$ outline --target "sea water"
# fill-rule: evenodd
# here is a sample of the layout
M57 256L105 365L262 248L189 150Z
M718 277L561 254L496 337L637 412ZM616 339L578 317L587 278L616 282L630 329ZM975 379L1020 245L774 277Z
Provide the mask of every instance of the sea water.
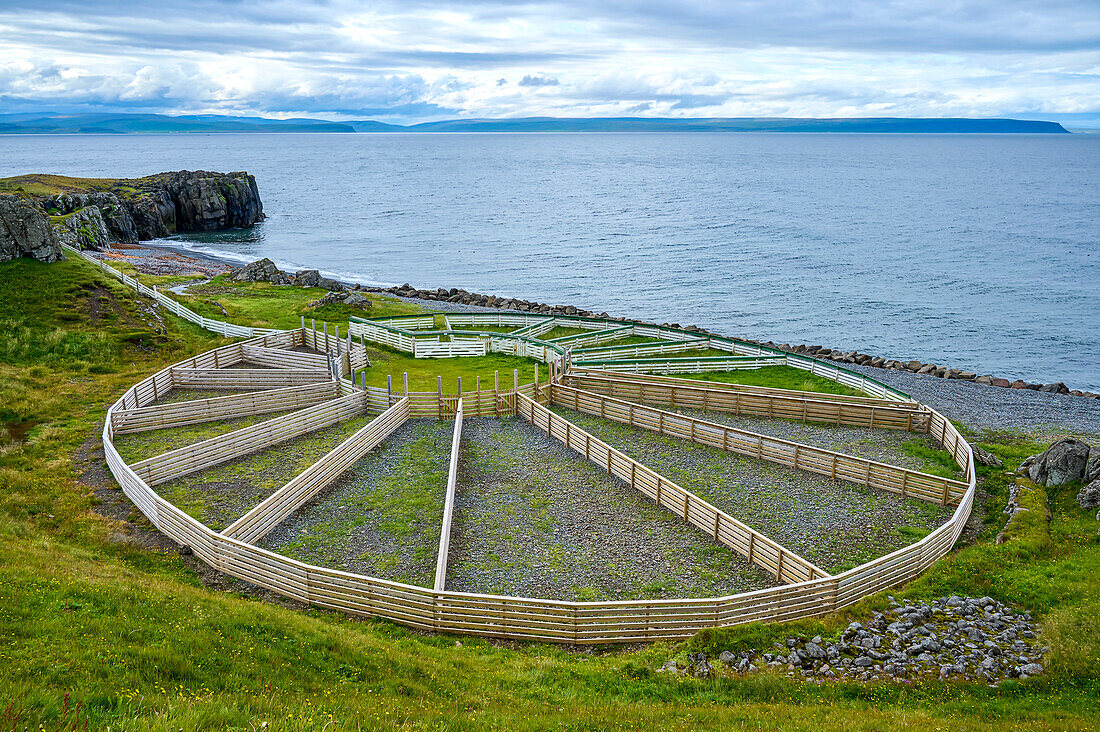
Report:
M1036 381L1062 380L1073 388L1100 390L1100 135L928 135L664 133L524 134L292 134L0 136L0 176L37 172L125 178L174 169L246 170L256 175L267 219L250 230L176 237L173 243L247 262L265 255L288 269L312 267L365 283L452 287L579 307L660 322L700 325L730 335L793 343L810 343Z

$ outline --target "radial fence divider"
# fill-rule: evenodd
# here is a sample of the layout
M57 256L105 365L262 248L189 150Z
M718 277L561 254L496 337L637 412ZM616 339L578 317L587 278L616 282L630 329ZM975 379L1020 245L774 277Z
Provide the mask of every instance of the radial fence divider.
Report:
M589 361L605 359L614 359L635 358L672 353L688 352L694 350L704 350L710 347L709 338L703 336L698 338L672 341L661 340L638 344L628 344L579 348L574 348L572 352L575 359Z
M758 565L770 572L778 582L789 583L830 576L825 571L718 509L708 502L643 465L533 400L520 396L520 413L527 421L625 482L632 488L653 499L658 504L746 557L750 563Z
M700 380L652 374L635 374L628 372L616 372L587 367L574 367L566 374L567 378L587 378L611 380L616 382L644 384L648 387L668 386L690 388L705 388L710 391L723 391L766 396L770 395L865 404L874 406L914 408L928 409L911 398L899 399L885 399L880 397L832 394L825 392L795 390L706 380Z
M645 373L654 372L662 374L683 373L700 373L746 369L753 369L782 363L782 357L769 355L757 356L717 356L689 358L640 358L618 359L587 359L582 356L574 361L574 365L580 367L595 367L610 371L628 371L636 373Z
M552 403L583 413L676 437L712 447L853 483L942 504L959 500L968 488L967 483L869 460L796 442L693 418L652 407L562 385L556 383L551 391Z
M116 411L112 415L115 434L126 434L158 429L184 426L220 420L225 420L280 411L286 409L307 407L335 398L338 390L338 385L330 380L312 384L233 395L162 404Z
M303 471L221 532L225 536L236 538L249 543L255 543L311 499L315 495L333 482L406 422L409 416L409 400L402 398L395 404Z
M344 419L364 413L366 398L362 392L358 392L309 407L164 453L133 464L132 469L151 486L160 484L284 442L299 436L331 425Z
M447 568L449 553L451 529L457 484L458 463L464 414L464 399L459 398L452 437L443 516L440 535L434 584L434 591L441 591L445 589Z
M255 390L276 389L313 384L320 382L331 382L331 377L327 371L287 369L258 369L224 368L198 369L172 367L171 374L173 386L180 387L202 388L227 390L232 389L248 389Z
M929 409L915 403L901 403L872 400L817 399L812 392L768 390L763 393L748 391L709 388L712 382L672 379L657 383L648 383L643 380L617 378L608 371L608 376L572 369L564 378L568 385L614 398L672 407L699 409L705 412L725 412L741 415L798 420L840 425L903 430L920 433L928 432L931 422Z

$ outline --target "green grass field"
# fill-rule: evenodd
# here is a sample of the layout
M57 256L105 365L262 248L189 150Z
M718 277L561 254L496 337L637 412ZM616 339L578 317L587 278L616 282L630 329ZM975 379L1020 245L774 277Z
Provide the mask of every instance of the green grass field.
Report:
M664 660L693 649L761 648L790 632L809 629L831 635L885 602L880 596L839 615L782 626L755 625L702 633L685 643L576 652L548 645L498 644L467 637L420 635L388 622L357 619L252 599L240 583L209 589L178 553L141 548L127 539L127 525L95 512L101 498L80 476L87 467L102 468L102 458L81 456L94 442L104 410L128 385L172 362L225 342L165 315L163 329L141 303L82 261L48 265L19 261L0 264L0 318L7 325L0 355L1 423L12 440L0 446L0 728L148 730L364 730L368 729L637 730L667 729L858 730L1096 729L1098 722L1100 643L1100 554L1094 516L1074 504L1075 485L1047 490L1051 520L1026 523L1007 544L994 545L1009 479L1002 471L979 467L988 522L980 536L894 595L927 598L953 593L988 594L1033 611L1042 623L1042 641L1051 647L1047 675L997 687L931 681L912 685L839 683L817 686L770 673L699 681L653 673ZM989 435L981 443L1013 465L1041 446L1025 437ZM146 524L134 510L128 518L138 528Z

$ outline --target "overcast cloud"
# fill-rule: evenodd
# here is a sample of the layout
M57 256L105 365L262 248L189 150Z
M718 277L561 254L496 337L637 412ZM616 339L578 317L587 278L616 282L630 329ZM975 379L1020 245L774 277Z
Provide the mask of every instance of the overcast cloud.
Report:
M369 2L345 0L181 0L135 1L5 0L0 6L0 112L53 111L122 111L366 118L404 122L460 117L555 116L1015 116L1100 121L1100 4L1095 0L995 0L983 1L703 0L499 2Z

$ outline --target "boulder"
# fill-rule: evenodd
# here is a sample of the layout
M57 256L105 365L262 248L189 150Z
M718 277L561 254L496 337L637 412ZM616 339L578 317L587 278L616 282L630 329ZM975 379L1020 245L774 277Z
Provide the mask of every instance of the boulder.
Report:
M975 445L972 446L975 462L982 465L993 467L1003 467L1003 462L994 454Z
M1083 482L1089 483L1100 478L1100 449L1095 450L1090 450L1089 456L1086 465Z
M1063 438L1050 446L1045 452L1031 460L1028 466L1028 476L1033 482L1048 486L1055 486L1082 480L1085 476L1090 450L1088 445L1073 438Z
M29 257L45 262L52 262L64 259L59 241L51 225L47 214L20 196L4 195L0 197L0 261L6 261L20 257Z
M295 284L304 287L319 287L322 278L318 270L311 269L301 270L295 273L294 278Z
M1038 390L1042 392L1061 394L1068 394L1069 390L1064 383L1058 382L1040 386Z
M352 292L333 292L329 291L322 299L310 303L311 308L322 307L326 305L339 304L344 304L361 309L365 309L372 306L371 301L366 297L358 293Z
M276 284L290 284L289 276L277 268L275 264L268 258L263 258L238 269L233 270L226 276L230 281L243 282L270 282Z
M1082 508L1089 509L1100 508L1100 478L1089 483L1081 489L1076 497L1077 502Z

